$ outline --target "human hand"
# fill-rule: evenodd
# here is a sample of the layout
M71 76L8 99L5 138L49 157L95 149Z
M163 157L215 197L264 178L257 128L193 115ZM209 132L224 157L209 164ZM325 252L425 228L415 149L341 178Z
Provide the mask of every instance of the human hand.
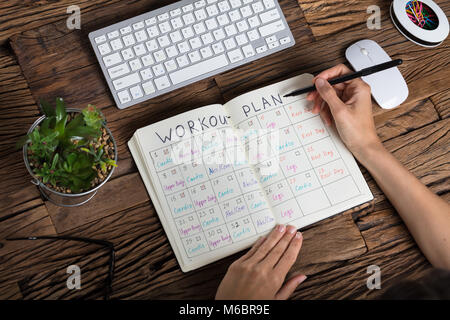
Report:
M322 72L313 79L316 86L317 90L308 94L307 100L314 101L313 113L319 113L326 124L330 126L334 119L338 133L345 144L354 155L360 160L369 148L382 146L377 135L373 119L370 86L359 78L335 85L331 86L327 80L352 72L349 68L342 64L336 66Z
M258 299L259 300L284 300L288 298L296 288L300 284L307 278L302 274L294 276L282 286L288 272L296 260L302 245L302 234L296 231L296 227L290 226L279 225L265 238L260 238L247 253L230 265L230 266L216 293L216 298L221 300L225 299L229 300L233 299L248 300Z

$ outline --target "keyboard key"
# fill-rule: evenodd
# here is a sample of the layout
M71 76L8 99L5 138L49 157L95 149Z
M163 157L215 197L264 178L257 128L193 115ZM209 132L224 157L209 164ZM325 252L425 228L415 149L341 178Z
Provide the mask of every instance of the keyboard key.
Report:
M276 33L285 29L285 26L282 20L279 20L263 26L259 28L259 31L262 37L265 37L272 34Z
M131 48L128 48L126 49L121 52L124 59L124 60L128 60L134 58L134 54Z
M115 39L115 38L119 37L119 31L117 30L110 32L107 34L109 40Z
M144 90L145 95L149 95L155 92L156 91L152 82L150 81L148 82L146 82L142 84L142 86Z
M113 79L114 79L122 76L129 73L130 71L130 70L127 63L124 63L119 65L108 69L108 72L112 80Z
M237 21L241 19L241 16L238 10L234 10L234 11L229 12L229 16L231 21L233 22Z
M218 29L214 31L213 30L214 39L215 37L216 41L219 41L225 38L226 36L223 30L224 29Z
M225 14L218 16L217 19L220 26L224 26L229 24L230 21L229 20L227 15Z
M158 21L160 21L161 22L169 19L169 13L165 12L167 13L165 13L158 15Z
M120 38L116 39L115 39L110 42L111 47L113 51L119 50L123 48L123 46L122 42Z
M125 47L127 47L135 44L135 40L133 35L131 34L124 36L122 39L124 43Z
M103 60L106 67L109 67L121 62L122 62L122 59L119 53L117 52L110 55L103 57Z
M183 22L181 18L179 17L176 18L171 20L171 22L173 29L178 29L183 27Z
M107 54L111 52L111 49L109 45L107 44L109 43L104 43L100 45L99 44L98 49L101 55L103 55Z
M208 45L208 47L203 47L205 48L200 49L200 52L203 58L205 59L211 57L213 54L211 49Z
M247 6L244 7L240 9L241 13L243 18L246 18L252 15L253 13L251 7L247 5Z
M247 31L249 28L247 22L244 20L240 21L239 21L236 25L238 29L238 31L242 33L243 32Z
M201 9L196 11L195 10L194 14L197 20L198 21L203 20L207 18L207 15L204 9Z
M120 29L120 33L123 35L125 35L131 32L132 31L131 26L127 26L125 27L124 27Z
M180 53L185 53L189 51L190 49L189 45L186 40L178 44L178 49Z
M213 42L214 40L210 32L207 33L201 36L201 38L203 42L204 45L207 45Z
M218 7L221 13L226 12L224 11L229 11L231 9L228 3L228 1L222 1L218 3Z
M176 43L183 40L183 38L179 30L176 31L170 34L170 38L172 42L172 43Z
M136 31L135 35L137 42L142 42L147 40L148 39L147 34L145 31L146 30L141 30L137 32Z
M194 10L194 6L192 4L188 4L190 5L187 5L183 7L182 8L182 9L184 13Z
M116 90L121 90L125 88L136 84L140 82L140 78L138 74L139 73L133 73L117 80L113 81L113 84Z
M167 76L164 76L154 80L156 86L158 90L162 90L167 88L171 85L169 80Z
M255 55L255 52L252 45L247 45L242 47L242 50L244 54L245 58L247 58L251 57Z
M170 15L171 17L175 17L181 15L182 12L180 8L175 9L170 11Z
M269 44L273 42L277 41L277 39L276 35L273 35L265 39L267 44Z
M137 99L143 97L143 93L141 87L139 85L130 88L130 92L133 99Z
M157 27L158 26L152 26L149 28L147 28L147 32L148 32L150 38L153 38L158 36L159 35L159 31Z
M235 37L237 38L235 38L238 45L239 46L241 46L248 43L248 40L245 34L241 34L237 36Z
M277 9L273 9L273 10L268 11L261 14L259 16L263 24L276 20L280 18L280 15Z
M195 19L193 14L191 13L187 13L189 14L183 15L183 20L186 25L189 25L195 22Z
M195 8L200 8L205 6L206 4L205 0L199 0L201 1L196 1L194 4Z
M260 38L258 31L255 29L250 31L247 34L250 40L250 41L254 41Z
M219 12L217 7L214 3L213 5L207 7L206 10L208 14L209 17L212 17L218 14Z
M169 75L174 85L181 83L200 76L207 73L212 71L217 70L228 65L228 61L224 54L217 56L203 61L194 65L189 66L183 69L180 69L174 72Z
M206 30L205 26L203 22L199 22L201 23L194 24L193 27L196 34L199 35L205 32L206 32Z
M241 6L242 5L241 0L230 0L230 3L233 9Z
M118 93L118 97L121 103L123 104L127 103L131 101L131 98L128 92L128 90L123 90L125 91L122 91Z
M228 37L229 35L229 37L234 35L237 34L237 30L234 24L230 25L229 25L225 27L225 31L227 35Z
M154 64L154 60L151 54L150 54L143 56L141 59L144 66L146 67L151 65Z
M201 60L201 57L198 51L193 51L188 54L189 60L190 58L191 63L195 63Z
M236 47L236 43L234 39L233 38L229 38L224 41L225 48L228 50L232 49Z
M177 69L177 66L174 60L172 59L167 61L164 64L166 68L167 72L169 72L173 71Z
M95 38L95 42L98 44L100 44L104 42L106 42L106 37L105 35L101 35L101 36Z
M193 29L191 27L187 27L187 28L182 29L182 33L184 38L187 39L193 37L195 35Z
M160 46L161 47L165 47L171 44L170 40L169 40L168 36L165 35L165 36L160 37L157 39Z
M150 26L156 24L157 20L156 17L151 17L153 18L146 19L145 22L146 26Z
M248 20L250 27L250 28L254 28L259 26L261 24L259 20L258 16L252 16L254 17L250 17Z
M215 18L212 18L207 20L206 19L205 23L208 30L212 30L217 28L218 26L217 22Z
M240 49L239 48L232 51L228 52L228 56L229 58L231 63L234 63L240 61L244 59L244 57Z
M136 56L140 56L148 52L146 51L145 46L144 44L143 44L139 44L133 47L135 52Z
M266 52L268 49L266 45L264 45L262 46L258 47L257 46L256 51L258 54Z
M162 23L159 26L160 30L162 34L170 32L172 29L170 23L167 21Z
M138 70L142 68L142 65L139 59L134 59L135 60L131 60L129 63L132 71L134 71Z
M178 52L175 46L171 46L167 48L166 47L166 52L168 57L170 58L174 57L178 55Z
M279 46L281 44L277 41L273 42L269 44L268 43L268 48L271 49L273 49Z
M270 9L275 7L275 5L274 0L263 0L264 4L266 8L266 9Z
M163 66L161 65L163 64L160 64L156 65L152 67L154 75L156 76L160 76L164 74L165 74L165 70Z
M156 40L153 39L147 42L146 43L147 50L150 52L155 50L159 48L157 43Z
M197 37L190 39L189 42L191 46L192 49L196 49L201 47L202 45L202 43L199 37Z
M281 39L280 38L280 43L281 45L286 44L291 42L291 38L289 37L285 37Z
M157 63L158 63L166 59L166 56L163 50L158 50L160 51L156 51L154 54L155 59Z
M144 21L139 22L135 23L132 26L135 31L141 29L145 27L145 25Z
M217 42L219 43L216 43L212 46L213 50L216 55L221 53L224 52L225 49L222 43L221 42Z
M259 13L263 11L264 11L264 7L261 1L259 1L257 2L253 4L252 3L252 7L255 13Z
M151 79L152 77L153 76L150 68L147 68L140 71L141 76L144 81L147 80Z
M188 65L189 63L189 61L186 55L183 55L181 56L176 59L179 66L181 68Z

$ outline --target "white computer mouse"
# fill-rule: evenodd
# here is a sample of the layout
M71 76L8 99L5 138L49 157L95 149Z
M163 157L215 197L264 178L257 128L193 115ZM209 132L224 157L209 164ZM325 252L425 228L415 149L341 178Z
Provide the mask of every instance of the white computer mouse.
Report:
M391 109L396 107L405 101L409 93L407 85L397 66L371 75L362 77L363 81L370 85L373 98L384 109ZM346 57L349 62L356 71L382 63L387 62L392 60L388 54L384 51L382 47L372 40L366 39L352 44L346 51Z

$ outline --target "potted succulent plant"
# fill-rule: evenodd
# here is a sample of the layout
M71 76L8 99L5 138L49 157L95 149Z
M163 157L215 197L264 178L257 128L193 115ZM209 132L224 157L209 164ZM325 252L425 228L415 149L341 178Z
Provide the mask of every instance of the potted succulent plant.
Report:
M38 186L43 196L57 205L64 206L77 206L87 202L94 196L99 188L109 179L117 165L117 150L115 142L102 114L95 106L89 105L83 110L66 108L62 98L56 98L56 107L50 106L47 102L41 101L41 108L44 114L30 128L27 135L18 142L19 146L23 147L23 155L26 167L33 178L33 183Z

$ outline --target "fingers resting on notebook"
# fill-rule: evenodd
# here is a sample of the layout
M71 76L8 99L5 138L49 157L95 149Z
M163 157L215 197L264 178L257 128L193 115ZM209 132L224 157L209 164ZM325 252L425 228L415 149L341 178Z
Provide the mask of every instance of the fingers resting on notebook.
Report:
M287 274L297 259L303 240L302 234L293 226L277 225L272 232L265 237L260 238L247 253L230 265L228 270L217 291L216 299L286 299L290 296L297 286L305 280L306 276L302 274L296 275L284 283Z

